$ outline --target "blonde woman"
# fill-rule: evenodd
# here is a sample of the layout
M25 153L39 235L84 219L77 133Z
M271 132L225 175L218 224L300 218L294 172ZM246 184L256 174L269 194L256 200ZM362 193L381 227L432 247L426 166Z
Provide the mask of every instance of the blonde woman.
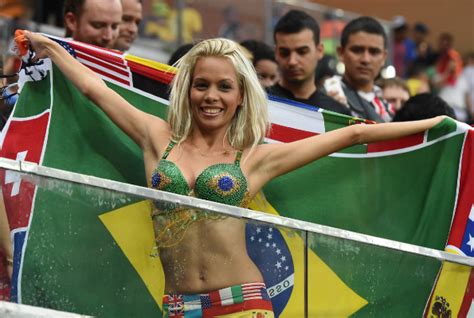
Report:
M429 129L441 121L441 117L422 121L371 125L355 125L303 140L284 144L262 144L268 128L266 97L252 65L235 42L225 39L213 39L202 41L192 48L178 63L178 71L172 84L168 122L138 110L109 88L92 72L77 62L58 44L38 34L24 32L38 59L49 57L76 86L81 91L94 102L127 134L143 149L146 175L151 187L158 189L238 206L246 207L250 199L271 179L353 144L373 142L405 136ZM175 301L185 301L184 310L198 310L197 315L228 317L274 317L261 273L246 253L244 220L212 216L206 213L157 203L153 216L158 250L165 274L164 316L174 317ZM214 302L216 294L225 298Z

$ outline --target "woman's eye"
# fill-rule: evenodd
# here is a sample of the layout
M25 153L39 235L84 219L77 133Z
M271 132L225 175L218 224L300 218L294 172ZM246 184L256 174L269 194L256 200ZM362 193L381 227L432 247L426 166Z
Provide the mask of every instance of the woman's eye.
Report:
M207 87L208 86L204 83L197 83L193 85L194 88L199 89L206 89Z
M232 86L227 84L224 84L219 87L223 90L228 90L232 89Z

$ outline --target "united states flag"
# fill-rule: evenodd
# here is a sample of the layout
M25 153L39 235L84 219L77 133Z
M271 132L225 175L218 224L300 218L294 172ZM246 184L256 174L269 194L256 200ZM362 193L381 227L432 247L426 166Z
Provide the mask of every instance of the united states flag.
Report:
M120 83L128 86L132 86L132 73L124 58L122 53L113 50L109 50L80 42L72 41L67 42L57 38L52 38L62 46L73 56L84 65L105 79Z

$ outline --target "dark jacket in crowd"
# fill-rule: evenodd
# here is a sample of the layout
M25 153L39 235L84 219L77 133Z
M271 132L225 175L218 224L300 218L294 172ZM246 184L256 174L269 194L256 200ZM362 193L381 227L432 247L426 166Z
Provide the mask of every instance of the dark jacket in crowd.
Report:
M291 91L284 88L278 84L268 88L267 93L270 95L281 97L299 102L327 110L347 115L351 115L350 110L345 106L335 100L320 90L317 90L307 99L296 98Z

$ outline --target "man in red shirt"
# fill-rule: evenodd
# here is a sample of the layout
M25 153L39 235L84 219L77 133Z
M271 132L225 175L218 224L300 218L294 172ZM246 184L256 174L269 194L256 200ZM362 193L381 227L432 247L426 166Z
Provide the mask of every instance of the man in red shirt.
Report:
M460 55L453 47L453 36L448 33L442 33L439 38L439 57L436 66L437 77L435 80L437 86L442 87L448 85L455 85L457 79L461 73L463 64L462 59Z

